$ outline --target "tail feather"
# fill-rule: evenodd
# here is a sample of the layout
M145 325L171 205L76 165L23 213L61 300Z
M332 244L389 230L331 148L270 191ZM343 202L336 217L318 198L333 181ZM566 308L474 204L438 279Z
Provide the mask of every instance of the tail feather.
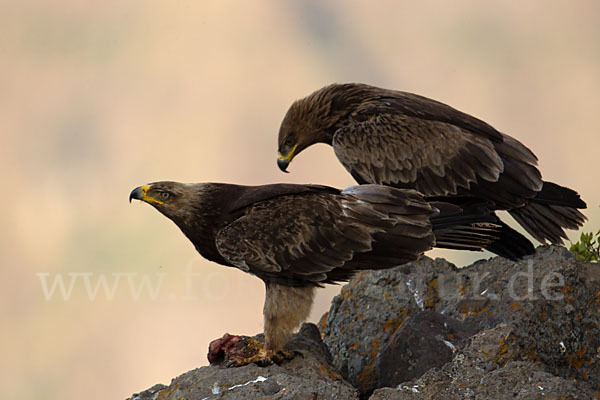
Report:
M584 209L587 207L586 203L582 200L577 192L569 188L550 182L544 181L541 189L531 201L542 204L555 205L580 209Z
M568 239L564 229L579 229L587 219L578 209L586 209L586 203L581 199L579 194L573 190L550 182L544 182L542 189L527 205L516 209L509 210L509 212L524 229L536 239L543 243L549 241L554 244L563 244L563 239Z
M477 203L479 204L463 205L459 206L445 202L430 202L431 206L438 210L436 214L431 216L430 219L434 231L456 226L461 225L467 225L487 222L492 223L496 222L497 219L485 204Z
M457 226L435 231L436 242L434 247L461 250L481 251L485 247L489 246L497 240L497 225L489 223L481 223L468 226Z
M509 210L509 212L524 229L536 239L542 243L549 241L553 244L563 245L563 239L568 239L566 234L563 228L572 229L579 229L587 219L581 212L574 208L554 205L540 204L532 201L525 206L514 210Z
M535 252L535 248L529 239L509 226L499 219L496 224L500 226L500 230L496 233L498 236L497 240L486 247L487 250L505 258L515 261L521 259L525 256L533 254Z
M453 204L442 202L433 202L430 204L438 210L437 214L430 217L436 240L435 247L462 250L480 251L497 240L499 226L494 223L498 220L495 216L488 208L481 204L474 204L460 207Z

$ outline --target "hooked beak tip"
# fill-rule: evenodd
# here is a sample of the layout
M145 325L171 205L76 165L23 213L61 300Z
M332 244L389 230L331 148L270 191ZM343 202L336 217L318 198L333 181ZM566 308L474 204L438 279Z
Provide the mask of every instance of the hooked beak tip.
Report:
M287 168L289 164L289 162L285 160L277 160L277 164L280 170L285 173L289 173L289 171L287 171Z
M130 193L129 198L129 203L131 203L132 199L136 199L139 200L143 198L142 188L141 187L137 187Z

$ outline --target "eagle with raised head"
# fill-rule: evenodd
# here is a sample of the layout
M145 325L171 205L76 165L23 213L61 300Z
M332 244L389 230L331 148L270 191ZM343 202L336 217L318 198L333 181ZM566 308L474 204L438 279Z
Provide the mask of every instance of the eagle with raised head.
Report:
M309 146L320 142L331 145L337 158L359 184L380 184L400 188L416 189L428 198L460 204L474 200L489 201L492 209L507 210L525 230L542 243L561 244L567 237L563 229L579 229L587 219L578 209L586 209L586 204L574 190L543 180L537 166L537 158L527 147L512 137L500 132L485 122L437 101L414 94L361 84L350 83L329 85L293 103L285 115L279 131L277 165L285 172L292 159ZM507 237L518 238L521 251L532 253L534 248L527 238L500 222ZM508 253L500 254L513 259L515 254Z
M174 182L157 182L134 189L129 197L148 203L176 224L204 258L219 264L238 268L263 280L266 286L266 297L263 311L265 342L258 353L245 357L228 357L234 366L255 362L264 364L290 357L282 348L293 332L309 315L315 287L348 280L359 270L389 268L409 262L433 247L478 250L498 240L496 220L484 204L473 204L463 208L443 202L427 202L418 191L375 185L352 186L343 190L318 185L275 184L260 186L246 186L218 183L185 184ZM209 357L225 349L218 343L210 349Z

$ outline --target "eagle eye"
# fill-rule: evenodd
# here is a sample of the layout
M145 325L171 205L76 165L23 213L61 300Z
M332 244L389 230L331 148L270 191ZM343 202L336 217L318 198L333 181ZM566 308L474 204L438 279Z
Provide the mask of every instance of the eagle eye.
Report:
M287 146L292 146L294 144L295 140L293 134L290 134L286 139L284 142L284 145Z
M159 194L159 195L161 199L162 200L166 200L170 197L170 193L169 192L161 191Z

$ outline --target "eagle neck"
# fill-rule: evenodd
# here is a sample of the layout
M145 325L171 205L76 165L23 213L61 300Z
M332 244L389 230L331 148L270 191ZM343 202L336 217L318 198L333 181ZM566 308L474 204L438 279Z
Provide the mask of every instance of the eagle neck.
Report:
M191 212L187 215L180 218L179 221L175 221L182 231L194 245L196 249L204 258L217 263L227 265L226 261L222 257L216 247L215 238L218 232L227 222L227 216L228 214L227 205L232 198L226 189L230 185L218 184L208 184L200 189L196 198L190 205Z

